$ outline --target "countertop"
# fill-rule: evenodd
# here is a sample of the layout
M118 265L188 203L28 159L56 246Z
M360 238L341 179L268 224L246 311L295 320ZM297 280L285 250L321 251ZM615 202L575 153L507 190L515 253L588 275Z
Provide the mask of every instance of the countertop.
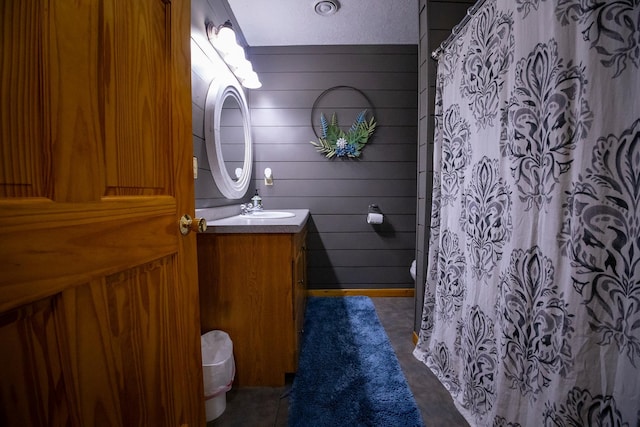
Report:
M196 209L196 216L207 219L207 228L206 233L296 233L302 230L306 224L309 216L309 209L274 209L280 211L292 212L296 216L285 218L268 219L266 218L253 218L249 215L244 216L238 215L217 219L213 219L213 217L207 209Z

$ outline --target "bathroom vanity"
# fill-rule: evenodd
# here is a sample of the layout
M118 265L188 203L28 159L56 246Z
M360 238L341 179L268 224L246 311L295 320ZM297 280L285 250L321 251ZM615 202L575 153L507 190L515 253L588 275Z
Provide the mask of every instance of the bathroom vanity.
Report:
M235 384L239 386L282 386L285 382L285 374L296 372L306 299L306 243L308 210L296 209L294 218L260 219L235 217L209 221L207 232L198 234L198 266L202 333L216 329L228 332L233 343L236 368Z

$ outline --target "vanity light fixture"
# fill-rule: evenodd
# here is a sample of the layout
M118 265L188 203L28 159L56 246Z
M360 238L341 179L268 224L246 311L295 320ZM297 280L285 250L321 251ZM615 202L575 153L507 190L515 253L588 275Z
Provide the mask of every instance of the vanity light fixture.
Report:
M206 30L209 41L227 65L232 72L243 86L250 89L256 89L262 86L257 74L253 69L251 62L246 59L244 48L237 43L236 37L231 23L228 19L225 23L216 27L210 22L206 22Z

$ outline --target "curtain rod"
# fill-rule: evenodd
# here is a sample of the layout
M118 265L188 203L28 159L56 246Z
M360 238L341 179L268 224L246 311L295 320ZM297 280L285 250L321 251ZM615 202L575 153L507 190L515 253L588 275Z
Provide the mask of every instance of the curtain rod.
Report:
M434 60L438 60L443 51L452 43L454 39L458 37L468 22L473 16L482 6L487 0L479 0L468 9L466 14L462 20L458 24L453 27L452 32L440 45L437 49L433 51L431 55Z

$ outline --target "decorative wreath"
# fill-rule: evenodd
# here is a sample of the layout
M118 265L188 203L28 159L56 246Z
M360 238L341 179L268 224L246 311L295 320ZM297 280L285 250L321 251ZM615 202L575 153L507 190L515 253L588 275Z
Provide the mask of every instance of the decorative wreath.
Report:
M338 125L337 116L333 113L330 124L322 113L320 118L322 131L317 143L316 141L309 141L315 146L317 151L324 154L327 158L331 158L335 156L342 157L359 157L363 148L375 130L376 124L373 116L368 122L365 117L368 110L363 110L358 115L348 132L346 134Z
M376 127L373 111L373 105L365 93L351 86L336 86L328 89L321 93L314 103L311 113L311 126L318 141L310 141L311 144L315 146L317 151L324 154L327 158L340 157L348 157L355 158L360 156L362 150L369 140L373 133ZM348 132L344 132L339 126L335 111L332 115L330 123L322 112L320 118L321 132L319 136L314 125L314 113L320 101L325 95L334 90L351 90L356 92L365 99L370 108L364 110L359 113ZM372 110L371 118L367 121L367 112Z

